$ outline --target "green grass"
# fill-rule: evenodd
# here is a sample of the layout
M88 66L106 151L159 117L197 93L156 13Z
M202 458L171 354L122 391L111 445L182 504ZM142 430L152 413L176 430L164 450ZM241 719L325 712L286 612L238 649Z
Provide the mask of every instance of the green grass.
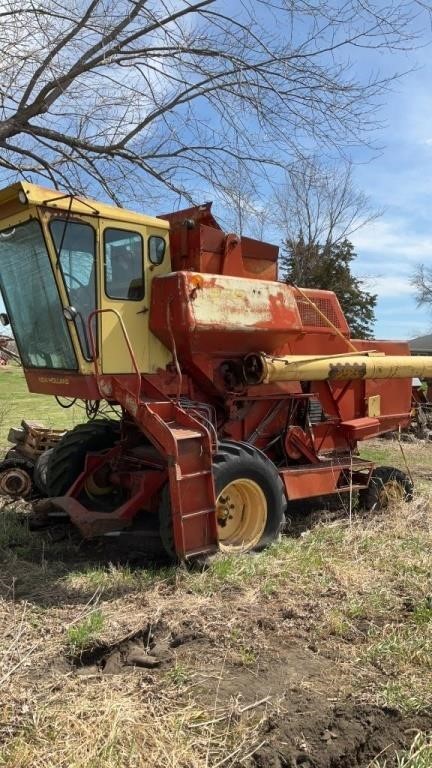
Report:
M405 623L371 629L371 641L364 656L370 661L380 662L380 666L389 666L401 668L406 665L422 668L425 672L432 669L432 631L423 625L419 626Z
M189 683L191 679L191 672L186 665L179 662L176 662L174 666L166 672L166 679L173 684L179 688Z
M84 595L99 590L106 596L141 592L157 584L175 584L176 578L176 567L151 567L131 569L128 565L118 565L111 563L107 565L86 566L82 571L71 570L63 577L63 584L71 595Z
M432 734L427 734L419 732L414 739L409 750L396 755L396 768L431 768L432 764ZM388 761L384 758L375 760L372 764L370 768L387 768Z
M80 622L68 628L66 635L67 639L68 651L70 654L75 655L91 647L97 638L98 634L102 631L104 624L104 618L101 610L95 610Z
M392 680L384 685L381 689L379 697L379 703L384 706L398 710L407 715L414 715L424 711L428 706L428 697L430 703L430 693L428 681L426 681L423 688L415 678L414 682L414 686L411 688L411 678L408 676L405 677L401 676L398 681Z
M407 471L406 466L405 459L411 469L421 468L422 470L430 469L432 465L432 452L429 448L431 444L426 442L420 444L416 442L412 443L403 442L399 443L395 437L394 439L376 439L359 443L359 453L362 458L372 461L377 465L391 466L395 466L405 472ZM420 485L417 481L416 487Z
M432 624L432 596L428 595L425 599L420 602L415 608L413 614L413 621L417 624Z
M378 465L388 465L401 464L402 456L397 441L384 441L384 440L377 444L376 440L372 446L367 443L369 442L361 443L359 447L361 457L374 462Z
M60 407L53 396L35 394L29 393L22 369L13 366L0 369L0 448L8 447L7 438L10 427L20 425L22 419L42 421L45 426L50 428L69 429L76 424L86 421L85 413L81 408L74 406L68 410Z

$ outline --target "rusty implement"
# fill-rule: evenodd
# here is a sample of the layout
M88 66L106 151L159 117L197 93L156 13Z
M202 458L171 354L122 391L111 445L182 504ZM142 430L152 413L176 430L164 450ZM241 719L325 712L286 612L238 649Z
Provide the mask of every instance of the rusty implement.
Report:
M65 430L47 428L42 422L23 420L20 428L10 428L8 435L8 441L13 444L13 449L21 455L34 461L44 452L54 447L61 439L65 435Z
M13 445L7 452L4 460L0 462L0 495L16 498L29 499L38 493L38 484L35 480L35 466L42 454L52 449L61 439L66 431L46 428L42 422L22 420L20 427L12 427L8 434L8 442Z

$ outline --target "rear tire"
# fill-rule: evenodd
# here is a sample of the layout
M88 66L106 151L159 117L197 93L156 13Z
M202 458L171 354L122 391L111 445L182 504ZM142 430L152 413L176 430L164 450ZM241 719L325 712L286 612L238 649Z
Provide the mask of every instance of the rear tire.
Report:
M387 508L393 503L412 501L414 487L412 482L408 475L401 471L393 467L382 466L374 469L370 481L368 488L360 492L360 506L367 511L379 511Z
M46 493L48 497L63 496L72 485L83 470L87 453L110 449L119 438L119 422L105 420L96 420L77 426L63 437L50 452L46 467Z
M47 495L47 470L48 462L50 458L51 454L54 449L52 448L43 452L38 458L36 462L33 475L33 479L34 483L37 488L43 495Z

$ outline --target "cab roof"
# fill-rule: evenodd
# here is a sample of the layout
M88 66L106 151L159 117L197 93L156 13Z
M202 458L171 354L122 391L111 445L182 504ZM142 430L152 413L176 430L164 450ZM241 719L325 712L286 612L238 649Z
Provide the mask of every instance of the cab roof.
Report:
M169 223L161 219L100 202L92 199L48 188L25 182L18 182L0 191L0 208L4 205L19 200L19 193L24 192L28 203L22 203L23 209L25 204L45 207L57 210L63 210L70 213L91 215L99 218L110 219L163 229L169 229Z

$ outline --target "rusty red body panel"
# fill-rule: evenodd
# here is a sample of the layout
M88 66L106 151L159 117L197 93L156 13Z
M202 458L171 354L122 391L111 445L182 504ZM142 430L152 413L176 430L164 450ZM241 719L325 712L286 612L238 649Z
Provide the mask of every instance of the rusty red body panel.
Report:
M177 271L190 270L201 273L228 275L275 281L277 276L278 247L270 244L233 234L227 235L223 232L211 212L211 202L200 206L160 216L171 223L170 237L172 270Z

